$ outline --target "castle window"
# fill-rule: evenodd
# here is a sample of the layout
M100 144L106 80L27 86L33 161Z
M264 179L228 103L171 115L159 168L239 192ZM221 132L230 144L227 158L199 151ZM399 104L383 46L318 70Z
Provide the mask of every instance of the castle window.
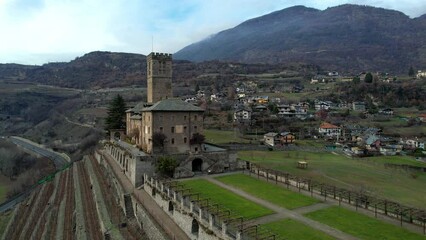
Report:
M197 126L194 126L194 130L196 133L197 129Z
M175 127L171 127L171 133L174 133L175 131Z
M150 127L148 127L148 134L150 134Z
M163 132L163 127L158 128L160 129L160 132Z
M184 143L187 143L187 138L185 136L184 141Z
M184 118L185 122L187 120L187 116L185 114Z
M199 116L195 115L194 118L195 121L197 121L197 117Z
M187 129L187 126L184 126L184 131L188 130Z
M174 144L175 143L175 139L173 137L171 140L171 144Z

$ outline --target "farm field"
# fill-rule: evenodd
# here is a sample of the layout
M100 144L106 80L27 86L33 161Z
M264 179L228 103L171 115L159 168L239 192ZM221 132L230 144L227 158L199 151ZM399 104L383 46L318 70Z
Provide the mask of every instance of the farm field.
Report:
M281 236L285 237L286 240L298 240L302 239L307 240L329 240L336 239L320 231L314 229L302 223L292 219L284 219L282 220L262 225L268 229Z
M186 187L191 188L193 193L200 193L200 197L205 198L210 198L211 201L225 207L231 211L231 212L243 217L246 219L252 219L263 216L268 215L273 213L273 211L248 200L205 180L199 179L195 180L181 181Z
M379 239L394 240L401 240L399 239L409 240L426 239L426 237L406 230L370 217L339 207L332 207L305 214L305 216L317 221L328 225L364 240L375 240Z
M289 209L293 209L301 207L306 206L319 202L319 201L313 198L297 193L274 184L263 182L246 175L240 174L234 174L236 175L231 175L219 177L216 179L226 184L240 189L252 195L265 200L282 207Z
M411 165L425 166L426 164L416 161L411 158L397 156L354 159L341 155L337 155L326 152L311 153L313 152L279 151L240 151L239 156L241 159L251 161L267 168L270 168L313 179L325 183L331 184L355 191L367 191L372 195L395 201L410 206L418 208L425 208L426 196L426 190L424 187L426 183L426 174L419 172L414 173L396 169L386 168L383 163L413 164ZM297 161L307 161L309 165L307 169L297 169Z

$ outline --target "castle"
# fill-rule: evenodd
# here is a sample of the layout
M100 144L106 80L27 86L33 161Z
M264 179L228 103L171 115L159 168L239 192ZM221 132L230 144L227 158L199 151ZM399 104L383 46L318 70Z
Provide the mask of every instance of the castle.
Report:
M150 53L147 57L147 101L139 103L134 107L126 111L126 124L125 135L131 140L132 144L122 141L125 137L122 133L121 140L111 137L110 141L106 143L106 150L120 165L126 175L135 186L142 183L144 174L156 175L156 167L159 157L168 156L176 160L178 165L174 173L174 177L190 177L196 174L221 172L238 168L236 154L214 145L203 142L203 119L204 110L196 106L173 97L172 84L172 54ZM113 131L111 136L115 135Z
M201 146L194 141L194 134L202 134L203 130L203 114L204 110L191 104L185 102L179 99L173 98L172 87L172 57L170 54L150 53L147 58L147 102L142 102L138 104L133 108L128 110L126 114L126 135L132 137L132 141L145 152L150 154L162 152L170 154L196 152L200 150Z

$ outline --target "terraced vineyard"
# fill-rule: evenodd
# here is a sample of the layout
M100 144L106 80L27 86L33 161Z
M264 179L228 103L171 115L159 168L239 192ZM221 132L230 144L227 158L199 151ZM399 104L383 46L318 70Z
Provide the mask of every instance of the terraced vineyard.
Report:
M60 173L51 181L39 186L26 200L21 203L10 212L3 214L2 219L10 219L2 234L2 239L79 239L103 239L108 238L110 234L114 234L114 239L143 239L145 235L138 224L126 217L119 204L115 202L114 195L110 192L111 185L100 167L93 158L86 157L84 161L77 162L70 168ZM102 208L107 214L99 214ZM108 229L103 229L101 225L106 226L108 222ZM102 190L95 193L95 189Z

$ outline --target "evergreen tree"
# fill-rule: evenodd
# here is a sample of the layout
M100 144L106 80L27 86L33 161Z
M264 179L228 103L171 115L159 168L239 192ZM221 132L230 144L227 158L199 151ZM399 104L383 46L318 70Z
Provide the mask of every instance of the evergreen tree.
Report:
M367 73L364 80L366 83L372 83L373 81L373 75L371 73Z
M360 82L360 78L357 76L353 78L352 82L355 84L359 84Z
M124 99L119 95L117 95L112 101L109 106L108 109L108 116L106 117L105 124L105 128L108 132L111 129L125 129L126 125L125 121L125 117L126 105Z
M415 72L413 67L411 66L409 70L408 74L410 77L414 77L415 76Z

